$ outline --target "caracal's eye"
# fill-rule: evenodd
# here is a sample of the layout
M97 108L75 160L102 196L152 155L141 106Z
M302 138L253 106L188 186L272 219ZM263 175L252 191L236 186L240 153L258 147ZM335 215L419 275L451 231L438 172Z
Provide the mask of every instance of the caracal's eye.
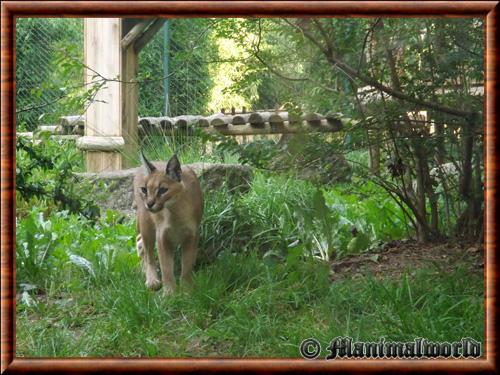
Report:
M166 193L168 190L168 188L160 187L158 190L158 195L162 195Z
M147 188L145 187L141 187L141 190L143 194L147 195Z

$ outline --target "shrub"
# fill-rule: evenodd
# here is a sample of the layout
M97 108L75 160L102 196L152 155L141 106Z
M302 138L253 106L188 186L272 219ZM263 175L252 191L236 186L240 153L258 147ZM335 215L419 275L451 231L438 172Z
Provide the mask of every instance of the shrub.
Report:
M78 179L73 172L79 168L83 162L81 154L72 141L58 140L51 139L48 135L41 134L39 142L22 137L17 137L16 142L16 190L18 194L18 214L22 214L21 208L25 205L29 207L31 202L43 203L48 208L62 209L74 213L80 213L88 218L94 218L99 215L99 208L93 203L90 193L90 187Z

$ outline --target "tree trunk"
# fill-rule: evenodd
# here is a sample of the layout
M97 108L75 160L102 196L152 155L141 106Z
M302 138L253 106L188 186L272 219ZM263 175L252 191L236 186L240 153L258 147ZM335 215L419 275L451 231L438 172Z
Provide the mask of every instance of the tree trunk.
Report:
M380 175L380 157L381 159L380 150L380 138L377 131L372 131L368 130L368 136L370 137L369 142L369 166L372 173L376 175Z
M460 216L457 222L457 233L460 233L466 240L474 240L474 231L475 213L477 212L474 192L472 190L472 160L474 140L474 134L475 122L472 117L468 119L463 127L463 141L462 145L463 149L462 170L462 178L460 184L460 194L462 198L466 203L466 207Z
M436 143L436 160L438 165L443 165L446 161L445 157L446 151L445 152L444 132L444 124L440 123L435 123Z

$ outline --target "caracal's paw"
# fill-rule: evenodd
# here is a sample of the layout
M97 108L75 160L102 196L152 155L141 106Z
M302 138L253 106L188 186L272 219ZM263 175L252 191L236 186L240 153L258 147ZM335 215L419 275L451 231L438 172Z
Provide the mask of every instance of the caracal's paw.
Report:
M155 291L160 289L162 284L161 285L161 281L156 277L147 278L147 279L145 284L148 289L153 290Z
M166 297L173 295L175 291L175 286L169 285L164 285L163 290L163 295Z

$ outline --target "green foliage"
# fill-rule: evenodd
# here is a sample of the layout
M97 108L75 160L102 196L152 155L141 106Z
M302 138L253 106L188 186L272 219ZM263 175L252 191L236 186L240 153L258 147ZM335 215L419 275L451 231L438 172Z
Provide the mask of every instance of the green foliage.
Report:
M300 111L313 111L324 113L341 108L347 114L353 113L354 103L348 94L352 89L350 79L344 75L336 75L325 61L320 51L311 43L282 19L249 19L228 20L217 24L215 30L217 36L234 39L247 53L247 61L240 80L231 87L231 91L243 94L255 109L275 108L276 105L286 107L290 105L300 107ZM342 51L342 57L349 57L359 52L364 27L368 22L360 19L354 20L327 19L318 21L335 28L345 30L341 38L336 39L336 44Z
M478 18L458 19L330 19L259 19L233 20L216 24L216 36L233 39L245 51L247 64L242 72L242 78L232 86L233 92L244 92L243 87L252 87L259 95L248 95L247 99L256 107L271 107L279 106L288 110L327 112L340 110L348 116L357 120L346 127L342 151L366 149L372 145L380 145L381 158L403 155L408 179L415 178L418 172L414 161L420 158L431 167L437 163L457 161L468 166L470 154L463 153L466 137L458 137L459 133L464 134L469 126L480 129L480 120L473 122L464 116L450 115L444 106L474 113L474 119L482 117L484 97L477 89L484 82L484 22ZM432 207L437 198L433 189L428 187L425 196L408 192L400 180L382 175L386 187L393 186L398 192L400 203L407 205L417 219L414 224L419 240L439 237L443 228L446 235L461 233L470 239L480 239L483 201L481 161L474 166L477 182L460 198L468 203L453 211L451 202L457 198L445 189L439 193L438 208ZM442 134L431 133L429 124L400 122L410 114L426 110L427 118L444 127ZM369 80L401 92L411 100L397 100L394 96L370 89ZM477 158L484 154L482 138L479 134L474 140L472 147ZM437 105L438 109L416 103L421 101ZM436 225L444 214L448 225ZM419 212L417 207L425 207L431 213ZM470 171L462 171L465 177ZM449 227L455 221L456 228Z
M281 148L282 152L274 157L269 165L270 169L280 172L284 171L298 178L308 180L319 186L334 185L338 183L346 182L350 180L352 174L351 167L346 161L344 157L344 147L342 138L338 133L328 135L315 133L305 133L294 135L285 142Z
M76 177L73 172L82 168L82 154L75 146L74 141L68 141L51 139L49 134L39 134L36 141L22 137L16 137L16 189L18 196L18 216L33 203L39 204L43 202L44 207L67 210L73 213L79 213L89 218L94 218L100 213L91 196L90 187Z
M407 221L399 205L380 187L371 182L367 182L363 180L353 180L352 184L340 185L335 189L329 190L325 190L325 200L332 211L338 218L338 230L335 237L337 241L337 245L341 250L346 249L348 244L352 237L351 231L354 226L360 234L363 234L369 238L370 246L376 245L381 241L387 241L404 237L410 234Z
M216 134L217 135L212 135L204 136L204 142L210 141L216 144L214 154L219 155L229 154L234 156L239 163L249 165L258 168L268 168L271 161L279 152L279 150L275 142L270 139L263 139L252 141L254 142L240 144L232 137L221 136Z
M359 233L366 237L367 245L364 250L380 245L381 241L388 241L401 238L408 234L406 219L400 208L384 190L372 183L362 183L354 188L350 184L328 189L320 189L308 182L271 174L256 172L250 191L242 196L229 193L225 188L206 194L202 232L201 247L205 249L205 255L201 255L203 261L210 261L220 254L258 251L265 259L284 259L292 251L304 255L312 255L325 260L341 257L349 254L348 245L352 238L352 230L355 226Z
M336 336L350 335L356 339L375 340L381 337L393 340L411 339L415 336L438 340L449 340L469 336L479 340L484 339L484 314L482 277L461 269L446 273L431 268L404 276L399 280L353 279L331 283L329 263L320 261L349 254L348 244L353 226L370 237L370 245L376 245L379 239L399 238L404 235L404 218L396 205L385 192L373 184L347 185L320 190L311 183L257 171L250 191L245 194L229 193L225 187L206 194L198 265L194 276L195 288L191 294L178 293L168 298L145 288L138 255L135 250L135 223L110 211L93 221L67 211L49 211L35 206L17 220L16 253L18 300L17 307L17 356L160 356L164 357L249 356L299 357L298 346L304 338L315 336L324 344Z
M106 282L112 277L118 276L122 267L127 267L138 262L134 253L128 255L122 251L125 245L130 252L134 251L134 227L130 223L122 224L120 216L109 211L96 221L87 219L83 216L72 214L67 210L58 211L47 214L41 208L33 207L24 217L18 220L16 238L17 257L16 255L17 283L22 289L30 288L44 291L51 288L51 283L59 281L63 284L61 288L71 287L78 277L82 287L89 283L97 283Z

